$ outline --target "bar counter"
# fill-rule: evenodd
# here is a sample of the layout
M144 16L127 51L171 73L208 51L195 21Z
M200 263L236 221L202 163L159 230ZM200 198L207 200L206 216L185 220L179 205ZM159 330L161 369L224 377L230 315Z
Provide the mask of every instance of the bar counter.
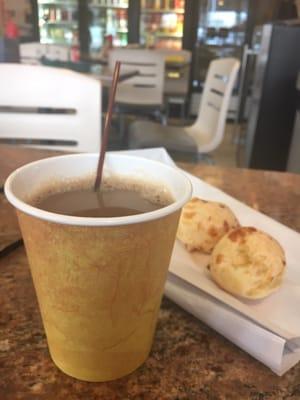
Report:
M30 400L34 399L53 400L92 400L96 399L115 400L147 399L152 400L228 400L293 400L300 399L300 363L281 378L277 376L260 363L168 300L163 299L153 346L150 356L143 366L128 376L113 382L103 383L88 383L79 381L69 377L57 369L50 358L24 249L20 247L0 259L0 400ZM300 176L284 173L222 168L197 164L180 164L181 167L253 207L294 229L300 232ZM23 149L0 145L0 186L12 170L27 162L55 154L45 151ZM5 232L15 234L17 227L13 211L0 193L0 236L5 236Z

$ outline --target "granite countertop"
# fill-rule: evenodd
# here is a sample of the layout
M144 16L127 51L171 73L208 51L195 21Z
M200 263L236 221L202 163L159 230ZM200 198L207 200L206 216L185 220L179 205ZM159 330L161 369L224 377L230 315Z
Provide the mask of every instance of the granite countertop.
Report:
M0 400L26 399L65 400L91 400L95 399L116 400L142 399L183 400L219 400L223 399L242 400L293 400L300 399L300 363L281 378L277 376L260 363L165 298L161 307L157 329L151 354L143 366L127 377L108 383L87 383L76 380L65 375L56 368L50 358L24 249L21 247L0 260ZM271 172L239 170L197 165L185 164L184 168L250 205L295 229L300 231L300 176ZM14 167L35 158L45 157L50 153L30 150L13 150L0 146L0 183ZM4 220L14 221L10 215L12 211L8 205L7 212L1 214L2 224L6 226Z

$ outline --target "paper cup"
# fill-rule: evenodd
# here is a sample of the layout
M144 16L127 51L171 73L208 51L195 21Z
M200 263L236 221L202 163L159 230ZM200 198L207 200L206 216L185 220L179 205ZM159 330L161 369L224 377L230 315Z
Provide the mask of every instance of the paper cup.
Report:
M150 352L161 300L181 209L191 196L191 184L185 175L175 168L153 161L137 157L113 154L107 154L104 173L138 178L164 185L174 197L174 202L168 206L152 212L131 216L111 218L90 218L61 215L44 211L28 204L28 199L42 187L54 181L63 183L67 180L81 178L95 173L98 158L97 154L79 154L51 158L31 163L13 172L6 181L5 194L16 209L27 253L51 356L55 364L68 375L87 381L104 381L116 379L133 371L143 363Z

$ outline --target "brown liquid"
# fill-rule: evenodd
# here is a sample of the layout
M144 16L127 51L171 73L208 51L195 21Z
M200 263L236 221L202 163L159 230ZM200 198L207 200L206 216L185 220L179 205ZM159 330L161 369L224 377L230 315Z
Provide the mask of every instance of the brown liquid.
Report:
M160 193L157 187L148 187L144 184L117 181L117 182L109 182L104 189L99 192L95 192L92 188L72 187L70 190L57 192L51 190L43 195L38 196L37 200L33 202L35 206L46 211L65 215L85 217L117 217L135 215L154 211L163 207L171 203L172 199L168 192L163 191Z

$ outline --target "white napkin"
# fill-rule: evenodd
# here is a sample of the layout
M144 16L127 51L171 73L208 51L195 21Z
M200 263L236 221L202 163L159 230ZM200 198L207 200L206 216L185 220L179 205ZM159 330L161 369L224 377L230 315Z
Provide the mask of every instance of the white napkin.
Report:
M300 348L292 343L258 325L253 321L248 319L232 309L230 307L206 294L199 289L187 283L183 280L170 273L169 274L165 289L165 295L181 307L202 321L222 335L274 371L277 375L281 376L292 367L300 360Z
M205 258L195 261L191 255L187 253L179 243L175 244L165 291L166 296L190 313L201 320L241 348L266 365L278 375L282 375L300 360L300 270L298 266L300 258L300 235L296 232L247 206L199 179L187 174L192 181L194 194L209 200L221 201L231 207L243 225L253 225L273 235L282 244L287 256L287 272L281 290L264 300L257 302L242 301L219 289L211 280L205 268ZM126 153L157 160L170 165L176 165L164 149L147 149L143 150L126 151Z

